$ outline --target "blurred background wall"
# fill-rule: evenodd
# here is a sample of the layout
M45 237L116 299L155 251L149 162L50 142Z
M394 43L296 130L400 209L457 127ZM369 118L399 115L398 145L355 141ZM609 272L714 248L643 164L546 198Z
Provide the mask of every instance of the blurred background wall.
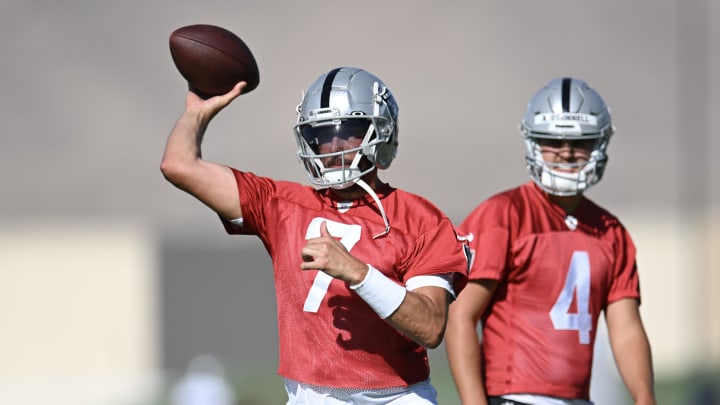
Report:
M611 107L617 131L609 147L610 162L603 181L587 195L619 216L637 243L643 299L642 312L653 347L660 403L690 403L700 387L720 384L720 141L714 130L720 124L719 37L720 5L710 0L570 1L327 1L66 1L62 2L6 0L0 3L0 372L0 404L161 404L194 357L208 353L221 361L241 403L282 403L285 395L274 370L277 359L274 298L270 262L257 239L226 236L213 213L163 180L158 168L166 137L182 109L186 86L171 62L166 39L173 30L187 24L208 23L230 28L251 46L261 69L260 87L237 100L212 123L204 143L205 158L271 177L307 182L295 153L291 129L302 90L321 74L335 66L361 66L383 78L397 97L401 109L399 157L382 177L392 184L428 197L458 223L484 198L525 181L522 143L516 127L531 94L552 78L571 74L597 88ZM604 341L599 345L593 391L597 404L627 402ZM442 348L432 351L433 380L439 387L442 404L457 403Z

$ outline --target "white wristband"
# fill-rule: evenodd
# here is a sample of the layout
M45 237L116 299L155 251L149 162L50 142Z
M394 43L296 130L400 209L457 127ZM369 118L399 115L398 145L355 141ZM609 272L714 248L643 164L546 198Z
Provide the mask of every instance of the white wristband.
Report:
M386 319L396 311L403 301L407 292L406 288L398 284L373 267L372 265L368 264L368 272L362 282L356 285L350 285L350 288L356 292L382 319Z

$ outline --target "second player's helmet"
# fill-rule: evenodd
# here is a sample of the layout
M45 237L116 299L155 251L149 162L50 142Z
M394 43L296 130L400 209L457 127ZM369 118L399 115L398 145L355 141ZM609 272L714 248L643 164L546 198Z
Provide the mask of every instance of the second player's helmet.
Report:
M340 67L321 75L307 90L297 110L297 122L294 128L298 147L297 154L303 164L309 178L314 185L341 189L353 185L363 176L373 170L388 168L396 155L398 142L398 107L392 94L385 84L377 77L364 70L350 67ZM329 131L339 133L354 133L363 139L360 147L321 155L318 148L320 135ZM325 167L320 158L338 157L342 163L340 167ZM356 156L351 160L345 157L357 151ZM369 164L360 165L362 158L366 158Z
M549 193L564 196L580 194L601 180L608 159L606 151L610 138L614 131L611 121L610 111L601 96L584 81L573 78L562 78L553 80L533 95L529 102L524 116L520 124L521 133L525 137L527 169L532 180ZM584 140L595 140L588 162L568 164L549 163L543 160L537 139Z

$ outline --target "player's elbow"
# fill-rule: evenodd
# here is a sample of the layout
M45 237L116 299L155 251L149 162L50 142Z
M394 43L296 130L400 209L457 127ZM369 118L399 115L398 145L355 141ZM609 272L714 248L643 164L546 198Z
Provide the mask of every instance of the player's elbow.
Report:
M168 158L167 156L162 159L160 166L160 170L166 180L179 187L186 183L190 175L190 171L187 164L178 159Z
M426 347L428 349L435 349L439 346L442 341L442 338L438 338L440 339L435 339L426 343L426 344L422 346Z
M417 344L428 349L435 349L441 344L444 338L445 328L445 322L439 319L428 320L426 317L424 320L415 322L411 325L405 325L404 327L394 323L395 326L402 334L411 339Z
M437 330L431 331L421 343L423 346L429 349L435 349L442 343L444 336L444 328L436 328Z
M416 342L426 348L430 349L434 349L438 347L442 342L444 338L445 330L445 322L439 321L434 321L427 324L420 333L416 334L415 339Z

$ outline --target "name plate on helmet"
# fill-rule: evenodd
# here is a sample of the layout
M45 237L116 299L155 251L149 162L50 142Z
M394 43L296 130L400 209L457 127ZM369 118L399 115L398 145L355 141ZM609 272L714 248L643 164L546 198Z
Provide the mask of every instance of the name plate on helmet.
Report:
M546 113L544 114L539 114L534 117L534 124L540 124L554 122L568 122L584 124L589 125L597 125L597 117L588 114L576 113Z

